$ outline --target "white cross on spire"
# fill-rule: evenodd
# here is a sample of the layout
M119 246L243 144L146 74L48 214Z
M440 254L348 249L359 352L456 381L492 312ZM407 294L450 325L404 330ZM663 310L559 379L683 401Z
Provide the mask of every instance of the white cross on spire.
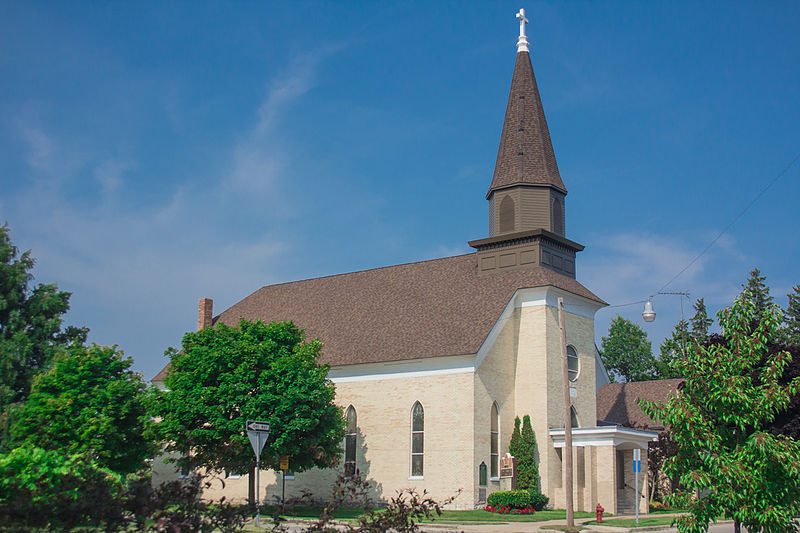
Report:
M528 22L528 20L525 16L525 10L521 8L517 14L516 13L516 17L520 22L520 33L517 45L518 52L529 52L527 38L525 32L525 26Z

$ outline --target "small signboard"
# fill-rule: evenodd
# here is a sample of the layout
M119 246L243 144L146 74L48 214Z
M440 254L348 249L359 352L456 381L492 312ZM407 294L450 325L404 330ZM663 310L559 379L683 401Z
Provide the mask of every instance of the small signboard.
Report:
M281 456L280 457L280 464L279 466L281 470L288 470L289 468L289 456L287 455L283 455Z
M633 450L633 471L636 472L641 472L641 450L637 448Z
M514 457L507 455L507 456L500 458L500 478L508 478L513 477L514 473Z

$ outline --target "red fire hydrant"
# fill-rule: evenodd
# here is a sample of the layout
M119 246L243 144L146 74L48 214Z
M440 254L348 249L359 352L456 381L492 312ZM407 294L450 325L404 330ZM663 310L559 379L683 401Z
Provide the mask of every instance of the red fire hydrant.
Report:
M598 503L596 507L596 520L597 524L602 523L602 519L604 510L604 508Z

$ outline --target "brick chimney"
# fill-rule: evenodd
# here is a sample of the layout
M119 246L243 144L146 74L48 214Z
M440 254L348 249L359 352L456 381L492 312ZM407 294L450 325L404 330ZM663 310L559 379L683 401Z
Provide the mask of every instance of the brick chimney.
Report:
M198 331L203 329L203 328L212 324L213 312L213 299L207 298L200 298L199 301L198 326L197 327Z

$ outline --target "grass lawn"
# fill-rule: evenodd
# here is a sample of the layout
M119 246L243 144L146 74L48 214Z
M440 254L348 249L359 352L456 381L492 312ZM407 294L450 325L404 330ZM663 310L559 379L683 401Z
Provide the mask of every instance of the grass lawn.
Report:
M446 510L441 515L433 520L424 520L424 522L461 523L500 522L506 523L511 522L536 522L555 519L565 519L567 513L563 510L547 510L528 515L499 514L481 510L466 510L462 511ZM291 519L302 519L315 520L319 518L321 510L319 507L299 506L281 516ZM357 508L339 508L333 517L338 520L352 520L364 513L363 509ZM594 513L575 512L575 518L594 518ZM262 521L269 521L271 516L267 509L262 509Z
M527 515L499 514L481 510L474 510L454 511L446 510L435 521L439 522L450 523L489 522L537 522L541 521L566 518L566 511L562 510L551 510L539 511L533 514ZM596 515L584 512L574 512L575 518L590 518Z
M662 525L667 526L671 525L675 517L655 516L649 516L647 517L640 517L638 526L658 526ZM637 527L635 519L631 518L613 518L608 520L604 519L601 525L606 525L618 527ZM596 524L598 523L594 520L582 524Z

